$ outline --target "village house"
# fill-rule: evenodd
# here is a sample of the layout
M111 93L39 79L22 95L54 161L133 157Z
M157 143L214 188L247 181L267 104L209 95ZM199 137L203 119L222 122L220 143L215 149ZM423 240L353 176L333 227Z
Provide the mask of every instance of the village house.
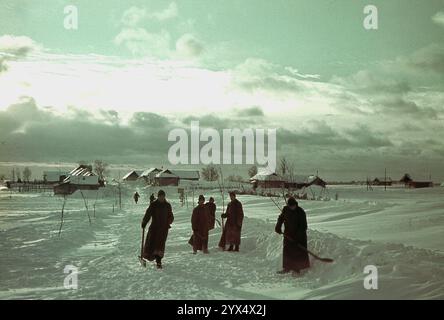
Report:
M155 176L160 172L163 170L153 167L144 171L140 174L139 179L143 179L146 184L154 184L155 180Z
M250 182L255 190L257 187L264 188L281 188L285 186L285 180L277 174L276 173L268 172L258 172L256 175L250 178Z
M251 178L250 177L250 182L253 186L253 188L261 187L264 188L279 188L296 189L300 189L314 185L324 188L326 187L327 183L318 176L314 175L294 175L286 177L283 177L273 172L260 172Z
M98 190L99 188L104 186L104 181L100 181L98 176L93 173L90 166L81 165L69 172L67 177L60 183L54 186L54 194L71 194L78 190Z
M433 182L429 180L425 180L421 181L415 180L407 173L403 175L403 176L400 180L400 182L404 183L405 187L412 188L426 188L433 187Z
M137 181L142 173L141 171L137 171L133 170L129 172L121 179L124 181Z
M178 186L180 178L169 170L165 169L155 175L154 180L154 185L159 186Z
M286 178L285 187L287 188L300 189L314 185L324 188L326 187L327 183L317 175L293 175L290 177Z
M170 170L174 175L178 176L181 181L185 180L190 181L199 181L200 177L200 175L199 170L195 170L177 169L170 169Z

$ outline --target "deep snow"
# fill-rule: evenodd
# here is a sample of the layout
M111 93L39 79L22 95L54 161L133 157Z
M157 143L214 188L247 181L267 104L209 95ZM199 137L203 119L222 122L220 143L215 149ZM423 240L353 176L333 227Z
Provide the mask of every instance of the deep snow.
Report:
M443 249L444 221L444 190L440 188L413 190L394 188L366 191L364 187L330 187L330 195L339 194L339 201L300 201L300 205L306 210L309 224L309 248L320 255L336 259L334 264L326 264L312 259L312 268L299 277L275 274L281 267L282 238L273 232L278 210L268 198L253 196L239 196L246 215L240 253L221 252L216 248L220 235L219 227L210 232L210 255L193 255L187 241L191 233L190 226L191 207L180 206L176 188L168 188L167 195L173 206L175 217L167 243L164 270L158 271L151 264L145 269L141 268L137 258L140 248L140 223L149 195L157 190L134 185L124 191L123 210L113 209L115 202L114 194L110 189L100 191L94 218L92 209L97 195L93 192L87 194L89 209L92 220L90 227L82 198L77 193L67 200L62 236L58 237L62 198L46 194L12 194L0 191L0 298L53 299L311 299L444 299L444 255ZM68 290L63 287L64 274L63 270L66 265L73 265L79 268L78 290ZM363 285L365 265L378 266L379 281L377 290L366 290ZM217 199L219 215L222 204L218 190L202 192ZM131 195L137 189L142 197L137 206L132 202Z

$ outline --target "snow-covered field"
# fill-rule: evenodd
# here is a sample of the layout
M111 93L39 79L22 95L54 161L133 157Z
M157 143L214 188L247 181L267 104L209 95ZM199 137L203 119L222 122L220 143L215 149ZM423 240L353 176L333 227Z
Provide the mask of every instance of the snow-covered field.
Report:
M220 235L220 227L210 232L210 255L192 255L187 241L191 233L190 222L191 207L180 206L176 189L166 190L173 207L175 219L168 238L163 270L156 270L152 264L143 270L138 261L141 234L140 223L149 196L153 190L134 187L124 195L123 210L113 210L114 196L105 197L102 190L93 211L95 193L88 194L88 203L92 222L90 226L82 198L78 194L68 198L65 210L65 220L60 238L58 234L62 199L48 194L12 194L7 191L0 191L0 299L279 299L444 299L444 188L413 190L394 188L366 191L364 187L330 187L330 195L339 194L339 200L323 201L299 201L300 205L306 210L309 224L309 248L321 256L336 259L332 265L312 260L312 268L299 277L275 274L281 268L282 250L282 238L273 232L278 210L268 198L247 195L238 197L243 204L246 216L240 253L221 252L216 248ZM366 290L363 285L365 265L375 265L378 269L378 290ZM75 265L79 270L77 290L64 289L65 265ZM137 206L131 202L131 195L137 188L143 197ZM214 196L220 208L222 203L218 191L205 191L206 196Z

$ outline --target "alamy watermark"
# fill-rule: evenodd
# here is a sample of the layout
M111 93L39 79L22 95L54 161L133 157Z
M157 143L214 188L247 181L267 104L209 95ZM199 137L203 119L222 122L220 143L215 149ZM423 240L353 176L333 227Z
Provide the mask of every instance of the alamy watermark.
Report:
M168 159L170 163L174 165L179 164L255 164L266 167L271 172L275 172L276 168L276 129L253 129L249 128L241 130L237 128L231 129L222 129L222 137L218 130L211 128L200 129L199 121L191 121L190 136L186 130L182 128L177 128L170 131L168 137L168 141L174 141L168 152Z
M367 30L376 30L379 28L378 19L378 8L374 5L368 5L364 7L363 12L366 15L363 21L363 27Z
M377 290L378 288L378 270L376 266L372 265L366 265L364 268L363 273L368 275L364 277L364 280L363 285L366 290Z
M72 289L77 290L78 288L78 269L76 266L70 265L66 265L64 269L64 274L68 274L64 279L64 288L67 289Z
M78 10L77 6L73 5L67 5L66 7L65 5L63 12L65 16L64 15L63 25L65 29L70 30L77 30L78 28Z

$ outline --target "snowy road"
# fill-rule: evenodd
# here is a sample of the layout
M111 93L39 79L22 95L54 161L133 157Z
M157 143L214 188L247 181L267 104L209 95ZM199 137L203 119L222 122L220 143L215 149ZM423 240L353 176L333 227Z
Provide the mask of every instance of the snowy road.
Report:
M210 233L210 255L192 255L187 241L190 235L190 208L181 207L176 198L177 194L170 193L175 217L167 244L163 270L156 270L152 264L146 269L141 268L137 258L140 248L140 221L144 212L144 204L136 205L127 200L122 211L112 209L113 198L98 199L95 218L91 209L94 197L88 197L92 223L91 227L81 197L73 197L68 200L65 212L65 220L61 237L57 237L62 199L47 195L0 193L0 299L7 299L234 299L343 299L356 298L361 299L444 298L444 255L442 251L444 230L444 209L443 190L439 188L427 190L397 190L384 193L380 189L370 193L354 188L341 188L339 201L300 201L301 206L307 210L309 226L309 247L320 255L335 258L335 264L325 264L312 260L313 267L301 277L275 274L281 267L282 238L272 232L278 211L269 199L251 196L240 196L246 216L240 253L221 252L216 247L221 231L217 228ZM367 290L363 287L364 267L370 264L378 266L379 290ZM75 265L79 270L77 290L68 290L63 287L65 265ZM220 205L221 201L215 192L216 202ZM143 200L148 196L141 191Z

